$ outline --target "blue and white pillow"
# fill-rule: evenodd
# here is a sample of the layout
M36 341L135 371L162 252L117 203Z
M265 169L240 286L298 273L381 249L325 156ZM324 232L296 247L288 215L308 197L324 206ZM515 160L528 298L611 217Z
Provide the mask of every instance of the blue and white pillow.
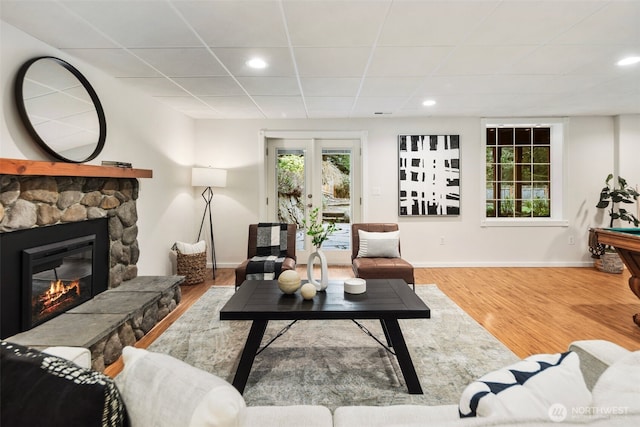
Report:
M487 374L471 384L463 391L459 406L460 418L477 416L484 417L491 416L548 419L551 410L561 404L568 412L573 408L590 406L592 399L591 394L586 385L579 366L579 356L573 352L534 355L514 364Z

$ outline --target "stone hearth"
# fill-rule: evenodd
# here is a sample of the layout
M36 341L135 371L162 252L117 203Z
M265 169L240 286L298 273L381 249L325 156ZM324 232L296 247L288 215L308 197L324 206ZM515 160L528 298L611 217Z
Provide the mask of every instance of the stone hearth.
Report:
M11 342L40 349L52 346L71 346L88 348L91 352L93 370L103 371L105 367L115 362L121 356L123 346L132 345L147 333L179 304L181 297L180 285L185 279L181 276L141 276L124 283L117 288L105 291L91 300L69 311L32 329L7 338Z

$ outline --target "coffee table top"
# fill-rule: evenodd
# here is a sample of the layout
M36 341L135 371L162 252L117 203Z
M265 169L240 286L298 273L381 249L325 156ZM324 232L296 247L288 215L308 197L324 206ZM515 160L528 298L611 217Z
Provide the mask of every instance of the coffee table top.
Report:
M343 281L330 281L326 291L318 292L312 300L305 301L298 292L288 296L281 292L276 280L249 280L244 282L220 311L220 320L280 320L313 319L370 319L393 318L398 319L421 318L430 318L430 309L411 289L403 279L368 279L366 293L356 295L345 293L343 287Z

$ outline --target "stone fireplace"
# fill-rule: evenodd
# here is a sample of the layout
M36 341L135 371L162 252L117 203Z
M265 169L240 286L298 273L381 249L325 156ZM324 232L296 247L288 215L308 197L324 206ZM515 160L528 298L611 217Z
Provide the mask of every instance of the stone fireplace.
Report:
M22 235L27 231L31 234L42 234L43 238L29 237L35 246L55 245L71 238L80 238L93 233L89 231L77 232L63 226L70 224L85 225L101 218L106 223L107 235L101 236L107 248L106 272L101 273L107 280L106 286L97 286L101 290L118 287L124 281L137 277L137 262L139 257L136 200L138 196L139 182L134 178L97 178L3 175L0 178L0 236L3 245L2 264L2 338L14 334L35 325L15 330L12 320L6 318L15 308L15 294L24 294L25 290L8 290L8 286L21 286L22 279L18 280L14 277L7 277L20 254L11 254L11 248L23 253L24 247L10 241L14 234L20 243L26 238ZM23 309L20 324L24 325L26 316ZM45 233L37 232L46 229ZM63 229L56 233L57 228Z
M0 159L0 293L2 338L30 347L41 348L58 345L85 347L91 350L93 368L100 371L117 360L124 346L133 345L179 304L181 297L180 285L185 278L178 276L138 276L137 264L139 255L136 199L139 192L138 178L152 178L151 170L10 159ZM65 306L53 317L48 316L52 301L62 301ZM41 294L50 290L55 296ZM42 311L34 316L34 308Z

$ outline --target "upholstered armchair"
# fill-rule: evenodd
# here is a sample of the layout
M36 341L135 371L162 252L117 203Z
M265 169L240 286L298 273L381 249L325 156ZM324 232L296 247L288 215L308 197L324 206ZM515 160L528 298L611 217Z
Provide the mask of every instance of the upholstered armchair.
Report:
M235 270L236 279L235 282L236 290L246 279L247 271L247 267L251 259L258 254L258 224L251 224L249 227L247 253L247 259L242 262ZM287 249L286 256L282 264L281 271L290 270L294 270L296 267L296 224L287 224Z
M352 225L351 233L352 245L352 268L356 277L367 279L393 278L402 279L415 288L414 269L412 265L401 257L398 225L394 223L361 223ZM387 237L384 233L390 233Z

